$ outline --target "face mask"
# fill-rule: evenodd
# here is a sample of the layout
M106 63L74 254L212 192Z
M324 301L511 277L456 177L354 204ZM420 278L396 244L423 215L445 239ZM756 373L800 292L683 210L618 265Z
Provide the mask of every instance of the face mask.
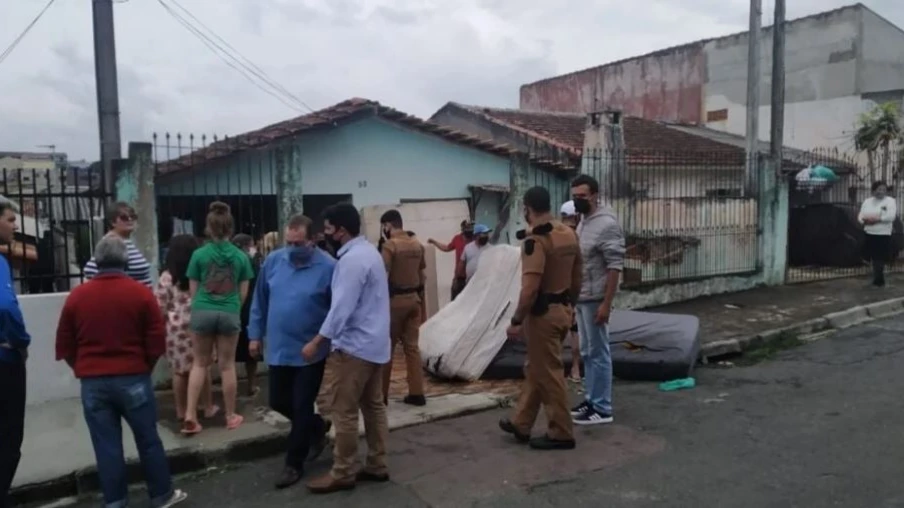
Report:
M251 247L248 252L251 257L253 257L257 254L257 250L255 247Z
M391 234L390 230L388 229L383 229L382 232L384 238L389 239Z
M477 239L477 243L480 245L485 245L488 243L489 239L490 238L484 237L480 237Z
M523 212L523 216L524 218L525 224L529 225L530 223L530 215L529 211L525 209Z
M582 198L578 198L573 200L574 205L577 212L581 214L586 214L590 212L591 208L590 201L587 199Z
M465 231L462 233L465 239L471 240L473 237L474 236L472 231Z
M333 235L328 235L325 239L328 244L333 250L338 252L342 245L340 241L336 239Z
M288 248L289 259L295 264L306 264L311 258L313 254L313 247L309 245L305 245L301 246L292 246Z

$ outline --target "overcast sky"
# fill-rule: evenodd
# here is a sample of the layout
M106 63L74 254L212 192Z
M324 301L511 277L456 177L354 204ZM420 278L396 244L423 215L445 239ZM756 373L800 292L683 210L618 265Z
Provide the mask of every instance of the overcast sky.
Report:
M489 106L517 107L520 84L679 44L747 29L747 0L177 0L181 5L300 100L315 109L358 95L425 118L449 100ZM154 131L236 134L301 114L256 87L221 60L166 12L157 0L129 0L115 5L117 49L123 141L148 141ZM0 67L0 150L40 150L35 146L54 144L73 159L98 159L97 124L90 0L58 0ZM31 20L48 0L0 0L0 52ZM790 0L788 18L798 17L852 3L848 0ZM872 0L864 3L897 24L904 26L904 3L899 0ZM771 24L773 1L764 0L764 23Z

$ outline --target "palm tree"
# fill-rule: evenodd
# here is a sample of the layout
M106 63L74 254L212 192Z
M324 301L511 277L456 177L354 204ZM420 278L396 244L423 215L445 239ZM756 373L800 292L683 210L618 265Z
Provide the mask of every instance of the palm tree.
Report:
M890 166L892 165L891 148L902 136L900 107L898 103L890 102L876 106L871 110L861 116L854 134L854 140L856 149L867 153L871 181L875 179L875 154L878 149L882 148L882 179L887 180L891 177L896 180L898 171L891 175Z

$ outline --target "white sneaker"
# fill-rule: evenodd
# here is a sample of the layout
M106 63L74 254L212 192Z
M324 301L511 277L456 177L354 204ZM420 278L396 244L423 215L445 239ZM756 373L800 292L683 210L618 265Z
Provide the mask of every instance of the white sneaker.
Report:
M179 489L175 489L170 499L164 503L158 508L169 508L181 502L186 500L188 496L187 493Z

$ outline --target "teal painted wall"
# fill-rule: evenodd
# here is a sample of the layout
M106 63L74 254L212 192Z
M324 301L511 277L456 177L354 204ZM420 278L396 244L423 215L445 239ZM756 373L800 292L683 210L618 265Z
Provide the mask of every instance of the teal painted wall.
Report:
M359 207L397 203L407 199L423 200L428 199L470 198L469 184L509 186L511 161L507 158L450 142L441 138L376 118L368 118L332 130L308 133L295 140L302 170L301 185L304 194L352 194L354 204ZM201 196L274 194L277 186L275 148L242 153L211 165L186 178L157 184L157 196L197 195ZM557 210L568 190L568 179L556 179L545 171L530 167L527 177L528 186L543 185L549 188L553 198L553 205ZM496 225L501 199L485 192L476 210L477 219L492 227Z

